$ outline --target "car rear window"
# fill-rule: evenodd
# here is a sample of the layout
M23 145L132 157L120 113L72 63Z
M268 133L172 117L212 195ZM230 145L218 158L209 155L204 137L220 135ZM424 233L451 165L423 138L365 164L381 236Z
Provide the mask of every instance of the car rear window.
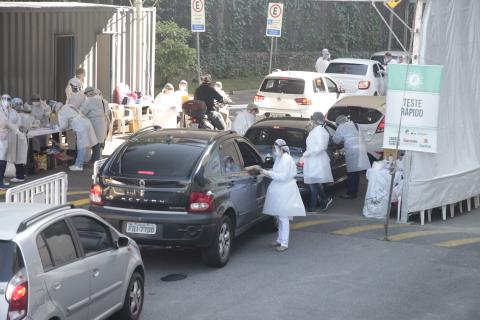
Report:
M279 93L290 94L303 94L305 90L305 81L301 79L287 78L266 78L263 82L260 91L265 92Z
M128 176L149 176L167 178L185 178L190 176L196 164L204 151L204 146L198 144L185 142L177 143L173 142L171 143L137 143L129 145L114 163L110 169L111 173Z
M347 116L354 122L360 124L373 124L377 122L382 118L383 114L379 111L375 109L370 108L358 107L350 106L352 107L334 107L329 110L327 114L327 119L334 122L339 115L343 115Z
M331 62L326 70L326 73L344 74L357 75L367 75L368 65L363 64L345 63L338 63L332 62L332 64Z
M6 282L10 281L13 276L23 267L23 259L21 255L20 251L15 243L10 241L0 241L0 282Z
M246 138L250 140L255 146L273 146L276 139L281 139L285 140L287 144L291 149L293 148L306 149L306 135L305 131L297 129L269 128L251 128L247 133Z

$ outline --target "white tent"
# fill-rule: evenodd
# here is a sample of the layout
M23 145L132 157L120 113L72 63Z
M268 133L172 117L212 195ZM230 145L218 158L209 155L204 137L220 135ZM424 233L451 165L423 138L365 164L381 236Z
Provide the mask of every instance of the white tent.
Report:
M444 65L444 76L440 97L438 135L438 153L433 154L414 152L408 152L406 158L407 177L403 197L402 221L406 222L409 213L447 205L480 195L480 64L477 60L480 56L480 0L435 0L428 2L424 13L421 40L420 64Z

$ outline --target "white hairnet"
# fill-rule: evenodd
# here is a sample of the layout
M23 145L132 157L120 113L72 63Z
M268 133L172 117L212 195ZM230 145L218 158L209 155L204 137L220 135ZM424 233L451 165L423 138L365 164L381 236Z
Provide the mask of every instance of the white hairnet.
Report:
M314 112L312 116L311 115L311 120L317 125L323 125L325 122L324 118L324 114L321 112Z
M276 147L277 146L283 151L287 153L290 153L289 147L287 145L285 141L286 140L281 139L277 139L275 142Z

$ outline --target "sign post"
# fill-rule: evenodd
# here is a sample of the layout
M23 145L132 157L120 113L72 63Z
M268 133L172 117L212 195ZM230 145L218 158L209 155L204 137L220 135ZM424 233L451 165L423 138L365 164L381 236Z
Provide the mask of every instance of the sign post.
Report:
M200 32L205 32L206 27L205 26L205 0L191 0L191 31L196 33L197 53L197 67L198 79L199 85L201 82L201 77L200 56L200 35L199 37Z
M388 227L391 205L391 197L396 171L396 158L399 150L436 153L437 149L438 112L443 66L425 65L391 64L388 67L388 79L387 108L385 118L385 124L383 148L388 149L395 149L395 156L390 172L391 178L385 223L385 240L388 240Z
M267 22L266 31L266 36L271 38L270 58L269 67L269 74L272 70L272 61L273 53L274 37L281 37L282 26L283 10L283 4L279 3L269 3L268 8Z

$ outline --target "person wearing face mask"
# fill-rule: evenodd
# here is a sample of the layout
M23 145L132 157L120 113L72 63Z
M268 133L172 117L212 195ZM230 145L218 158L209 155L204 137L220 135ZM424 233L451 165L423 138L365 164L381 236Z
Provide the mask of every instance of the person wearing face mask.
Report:
M272 170L265 170L258 166L248 167L247 170L252 171L258 171L273 180L268 187L263 210L263 213L269 215L276 217L278 224L278 237L271 245L279 252L283 252L287 250L289 245L289 220L294 216L305 216L305 209L296 181L297 169L295 161L291 158L289 148L283 139L277 139L274 144L273 152L275 156L275 161Z
M70 130L70 129L74 131L76 136L77 154L75 164L68 168L72 171L83 171L83 167L88 149L95 146L98 142L90 120L79 111L83 99L77 95L73 95L71 100L71 104L64 105L60 103L56 103L55 110L58 116L59 127L63 131Z
M28 143L27 132L31 129L34 119L34 118L31 114L31 108L29 104L24 104L18 97L14 104L17 104L17 125L20 132L16 137L16 156L14 161L16 170L16 176L9 181L13 183L23 182L25 179L25 167L27 162L28 148Z
M11 97L7 94L1 95L0 108L0 189L4 189L8 187L4 182L4 178L7 162L14 162L16 154L16 135L20 133L16 124L17 122L17 113L11 106Z
M188 88L188 82L185 80L181 80L178 85L178 89L175 93L177 97L179 105L181 106L183 103L189 99Z
M105 105L103 100L97 89L92 87L87 87L84 92L86 98L85 102L81 105L80 109L81 113L87 117L90 121L94 129L95 133L98 143L92 147L92 161L94 162L101 159L101 149L104 148L106 138L108 133L109 123L109 117L108 106Z
M357 197L360 176L360 172L371 168L366 147L360 130L357 124L349 120L347 116L343 115L339 115L336 119L337 128L332 140L337 144L344 142L345 157L347 169L347 193L339 197L345 199L353 199Z
M247 105L246 109L239 111L236 116L232 124L232 130L236 132L240 135L244 136L248 129L254 124L256 119L256 116L259 112L259 106L253 103Z
M309 134L306 140L306 150L303 155L303 159L304 167L303 166L304 183L307 184L310 190L311 196L309 207L309 212L315 212L317 207L318 199L320 196L320 206L323 211L327 210L333 200L325 194L322 184L326 183L333 182L333 178L330 163L330 159L327 152L330 136L324 126L325 122L323 113L319 112L314 112L311 118L314 129Z
M321 53L322 53L322 56L318 58L315 64L315 68L316 72L323 73L325 72L330 63L330 53L328 49L324 48Z
M80 93L82 92L84 86L85 74L85 69L81 68L78 68L75 73L75 77L70 79L65 90L67 101L66 99L66 103L69 103L69 100L73 94Z

